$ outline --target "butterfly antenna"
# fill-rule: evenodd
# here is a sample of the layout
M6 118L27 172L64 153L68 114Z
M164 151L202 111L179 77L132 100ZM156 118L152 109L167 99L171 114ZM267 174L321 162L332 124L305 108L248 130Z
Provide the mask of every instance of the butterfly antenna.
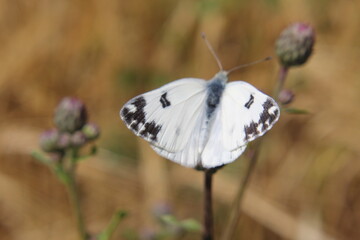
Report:
M211 53L215 59L221 71L223 71L223 67L219 59L210 43L207 38L205 33L203 32L202 31L201 35L207 46Z
M258 60L255 61L247 64L243 64L235 67L227 71L228 74L230 74L230 73L239 69L247 67L253 65L267 61L271 60L272 58L273 57L269 56L268 57Z

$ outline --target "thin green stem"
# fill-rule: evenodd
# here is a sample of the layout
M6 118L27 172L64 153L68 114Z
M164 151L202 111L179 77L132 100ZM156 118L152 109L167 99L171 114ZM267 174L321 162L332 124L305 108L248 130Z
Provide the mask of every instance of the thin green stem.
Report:
M70 149L71 153L70 162L69 168L67 172L67 181L65 181L65 185L68 193L69 195L69 199L73 209L75 216L77 224L78 231L79 237L80 240L86 240L86 232L82 213L79 199L77 186L75 178L76 164L77 153L77 149Z
M212 177L214 173L215 172L211 169L204 171L205 178L204 179L204 191L205 189L204 198L204 229L203 240L213 240L213 222L212 201Z
M256 147L255 151L249 159L249 164L247 169L246 174L241 184L240 185L232 207L231 210L229 218L228 223L226 226L226 228L222 237L222 240L229 240L233 238L235 231L236 227L238 224L240 217L241 211L240 206L241 208L241 204L245 190L249 182L257 161L260 144L259 143Z
M288 73L288 70L289 68L285 66L280 66L280 68L279 72L277 85L274 92L274 97L277 101L278 99L279 93L280 93L284 86L285 81Z
M115 213L110 221L110 222L106 228L99 236L98 239L101 240L110 240L113 234L117 228L120 223L122 219L126 217L127 213L121 210Z
M41 163L49 166L51 161L50 159L41 153L36 151L33 151L31 154L34 159L35 159Z

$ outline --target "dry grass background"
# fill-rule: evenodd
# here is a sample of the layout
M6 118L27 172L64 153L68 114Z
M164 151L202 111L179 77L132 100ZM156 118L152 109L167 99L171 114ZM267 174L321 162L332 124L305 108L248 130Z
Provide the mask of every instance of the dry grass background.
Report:
M181 219L191 217L201 220L201 174L158 158L147 145L133 136L124 126L118 116L119 109L129 98L173 80L188 76L210 78L219 70L200 36L200 32L205 31L226 68L274 54L274 41L283 28L294 21L303 21L311 24L317 31L317 40L314 54L307 65L291 71L286 85L296 91L296 100L293 106L309 110L311 114L304 116L283 115L277 125L264 139L264 147L242 207L244 213L237 228L237 239L360 239L360 115L360 69L358 65L360 58L360 1L313 0L199 1L83 0L0 0L0 239L77 239L69 205L63 187L47 169L30 157L29 153L37 147L38 136L43 129L51 127L53 109L63 96L77 96L87 103L91 119L102 127L102 136L98 143L100 151L97 157L81 164L78 172L86 221L92 232L100 231L117 208L128 210L131 215L121 224L116 236L118 240L134 231L157 227L150 210L158 203L167 202L173 207L174 214ZM247 166L246 158L227 166L215 176L215 219L217 237L224 227L233 196ZM231 79L243 79L270 94L279 68L276 60L242 70L233 75ZM198 239L200 235L193 235L188 239Z

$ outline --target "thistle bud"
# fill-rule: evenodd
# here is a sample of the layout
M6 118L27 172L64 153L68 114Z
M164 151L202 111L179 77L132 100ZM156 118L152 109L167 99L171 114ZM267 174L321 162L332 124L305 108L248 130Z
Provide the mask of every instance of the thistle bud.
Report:
M59 133L57 129L50 129L52 130L48 130L42 133L40 137L40 141L39 143L42 150L46 152L53 152L58 150L58 142L60 134Z
M164 215L169 215L173 213L171 206L169 204L161 202L159 202L153 207L152 211L154 215L156 218L160 218Z
M312 27L306 24L302 23L295 23L284 29L280 35L276 42L276 53L282 65L286 67L300 65L306 62L312 52L315 39L315 33Z
M79 131L76 131L76 132L72 134L71 139L71 145L74 147L80 147L84 145L87 141L86 137L83 132Z
M294 99L295 95L294 94L291 90L287 89L283 89L279 94L278 99L281 104L285 105L291 103Z
M64 149L68 148L71 144L71 134L67 133L60 133L60 135L58 139L58 143L57 144L59 149Z
M87 114L85 106L79 99L72 97L66 97L61 100L55 111L54 121L56 125L61 132L67 132L72 133L82 128L87 120Z
M96 124L92 123L87 123L89 124L85 124L81 131L85 136L87 140L93 140L99 137L100 133L99 127Z

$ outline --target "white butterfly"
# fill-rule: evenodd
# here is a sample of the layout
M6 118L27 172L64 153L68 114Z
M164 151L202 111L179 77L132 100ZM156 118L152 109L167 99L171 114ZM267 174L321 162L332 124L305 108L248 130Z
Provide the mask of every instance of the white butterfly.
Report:
M248 142L260 137L271 128L279 118L280 112L278 105L274 100L248 83L241 81L226 83L228 79L228 72L222 70L209 81L195 78L185 78L174 81L154 90L135 97L126 103L120 111L121 118L130 130L150 143L152 148L160 155L175 162L187 167L206 169L218 167L236 160L246 148Z
M221 69L210 81L194 78L185 78L174 81L154 90L135 97L126 103L120 111L120 116L130 130L150 143L152 148L160 155L184 166L200 169L206 169L218 167L233 161L241 155L248 143L267 132L276 122L280 115L280 110L276 102L270 97L261 92L248 83L241 81L227 83L229 73L244 66L239 66L224 72L222 65L204 34L202 36ZM271 59L266 57L263 61Z

